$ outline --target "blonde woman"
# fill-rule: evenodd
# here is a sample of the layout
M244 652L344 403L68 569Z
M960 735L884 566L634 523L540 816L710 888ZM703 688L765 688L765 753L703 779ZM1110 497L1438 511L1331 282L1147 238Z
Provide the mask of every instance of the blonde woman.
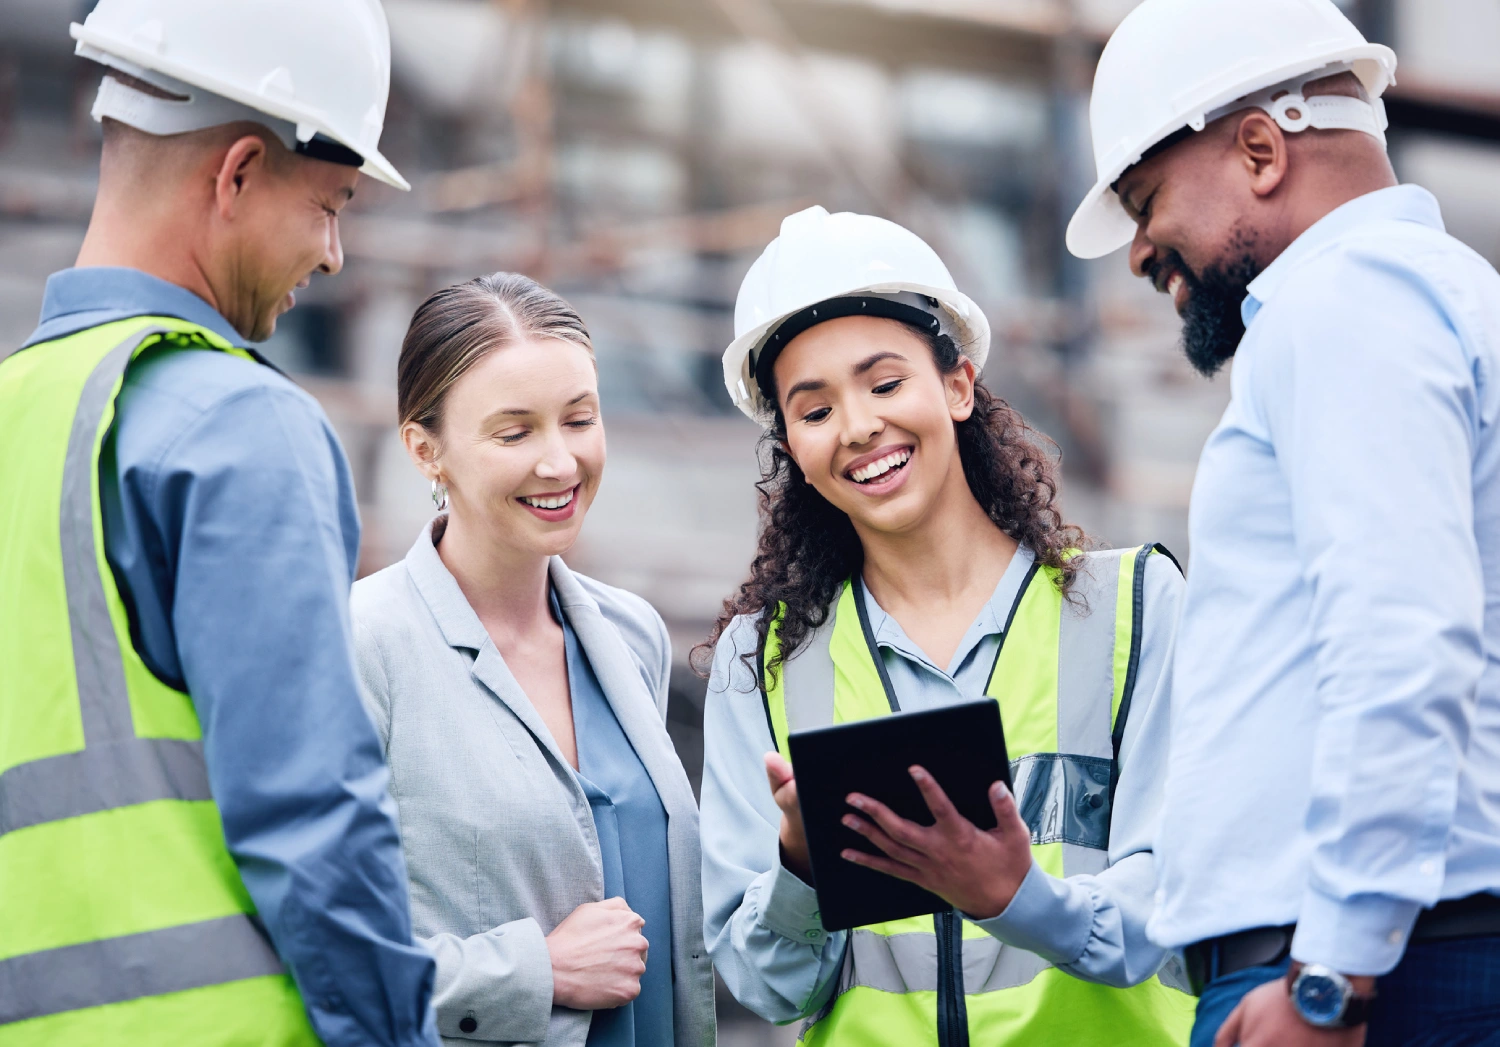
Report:
M403 345L397 381L401 434L413 462L429 480L441 512L422 532L403 561L356 584L353 602L356 647L370 709L386 747L408 865L416 934L437 958L436 1006L440 1033L451 1040L538 1043L554 1047L700 1047L714 1042L713 982L701 935L698 830L693 794L664 727L671 653L663 621L644 599L572 572L560 557L574 545L601 480L606 456L593 349L583 321L563 299L524 276L499 273L439 291L419 307Z

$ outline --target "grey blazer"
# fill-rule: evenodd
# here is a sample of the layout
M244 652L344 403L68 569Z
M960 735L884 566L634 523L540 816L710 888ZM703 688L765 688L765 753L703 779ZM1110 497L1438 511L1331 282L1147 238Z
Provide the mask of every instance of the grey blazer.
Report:
M447 1042L478 1041L584 1047L592 1013L553 1006L551 964L544 937L581 903L603 900L603 868L590 806L571 767L503 660L432 544L430 523L403 561L355 583L352 602L356 652L368 706L385 745L406 857L415 935L437 958L435 1001L439 1031ZM675 1047L701 1047L715 1043L714 982L702 934L699 839L695 798L664 726L671 652L662 619L644 599L574 573L557 557L549 565L552 584L618 720L652 779L667 814L672 931Z

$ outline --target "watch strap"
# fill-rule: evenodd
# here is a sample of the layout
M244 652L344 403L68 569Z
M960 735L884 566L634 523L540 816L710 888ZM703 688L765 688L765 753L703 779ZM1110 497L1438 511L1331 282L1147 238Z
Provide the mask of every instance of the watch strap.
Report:
M1377 994L1352 994L1347 998L1344 1010L1339 1020L1339 1026L1345 1028L1351 1028L1363 1025L1368 1022Z

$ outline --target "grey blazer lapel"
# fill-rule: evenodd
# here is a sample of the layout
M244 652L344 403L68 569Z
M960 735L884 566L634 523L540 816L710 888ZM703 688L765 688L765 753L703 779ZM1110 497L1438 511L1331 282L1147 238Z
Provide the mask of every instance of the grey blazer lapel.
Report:
M595 602L559 557L553 557L549 568L553 586L618 721L653 782L670 818L696 809L691 787L657 710L656 703L618 631L603 616Z
M432 529L439 524L446 525L446 517L439 516L424 528L404 561L416 587L431 611L445 639L452 646L477 652L470 671L510 712L518 718L562 767L570 768L546 725L513 676L454 578L443 563L432 541Z
M546 725L517 682L493 643L486 637L485 644L479 651L471 670L475 678L497 697L528 729L539 741L559 766L571 773L572 769Z

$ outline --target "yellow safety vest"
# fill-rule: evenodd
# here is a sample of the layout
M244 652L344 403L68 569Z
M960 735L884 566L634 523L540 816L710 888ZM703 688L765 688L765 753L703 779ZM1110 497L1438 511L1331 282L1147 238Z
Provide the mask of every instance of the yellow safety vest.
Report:
M1012 607L985 693L999 702L1018 805L1032 832L1032 853L1042 870L1057 876L1099 873L1106 865L1116 765L1139 660L1146 560L1159 546L1088 553L1074 583L1075 603L1066 602L1055 584L1055 570L1033 565ZM1032 953L1006 945L951 911L851 930L835 996L801 1031L806 1045L937 1047L1093 1047L1166 1047L1188 1041L1196 1000L1156 978L1131 989L1112 988L1079 980ZM845 586L827 621L773 674L765 669L780 647L773 621L761 663L762 686L773 736L787 759L789 732L886 715L899 708L868 624L859 577Z
M127 614L105 556L99 494L99 458L126 369L145 349L159 346L246 354L207 329L174 318L142 317L112 322L13 353L0 363L0 1045L194 1045L317 1045L297 989L254 916L255 909L229 853L206 773L199 720L189 696L155 679L133 646Z

